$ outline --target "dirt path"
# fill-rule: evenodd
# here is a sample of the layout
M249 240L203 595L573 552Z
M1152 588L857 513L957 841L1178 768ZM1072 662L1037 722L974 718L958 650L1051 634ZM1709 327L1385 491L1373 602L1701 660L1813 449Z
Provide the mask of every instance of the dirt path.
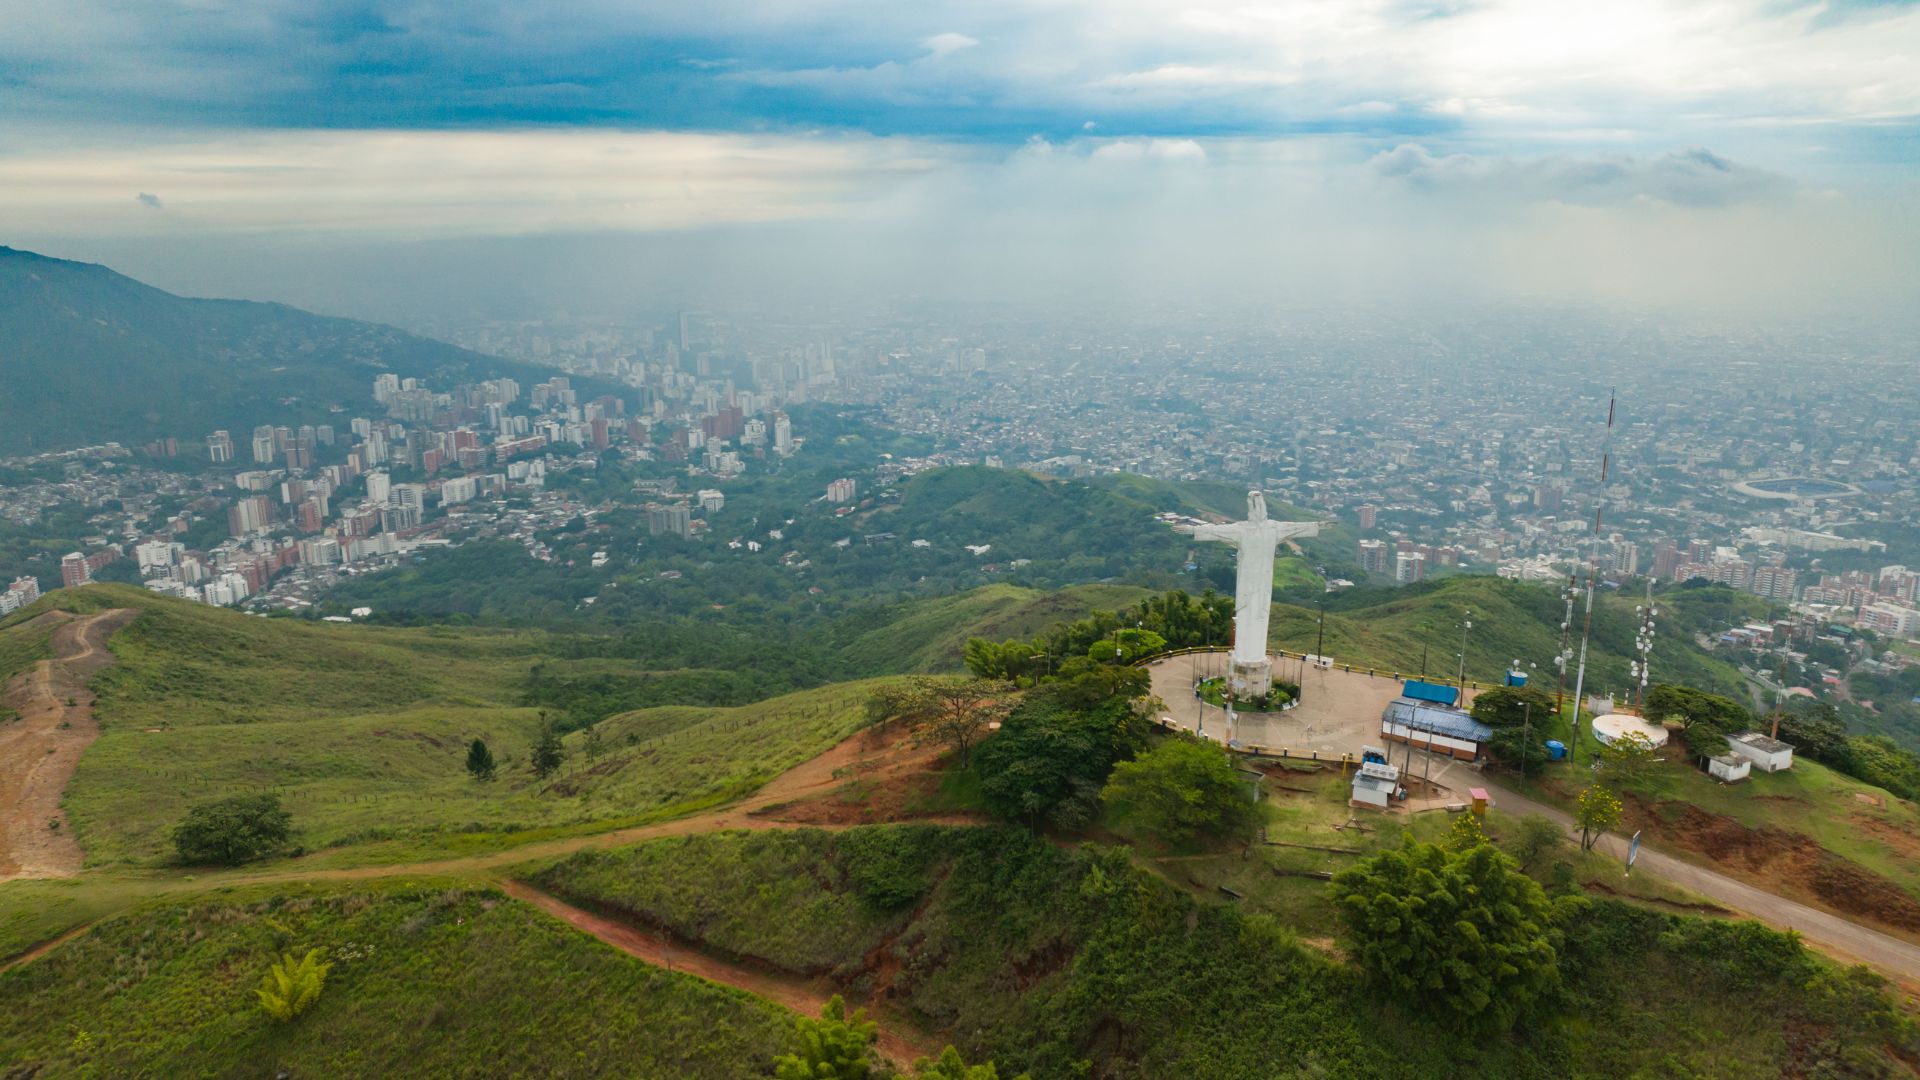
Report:
M519 881L502 881L501 888L512 897L536 907L591 936L647 963L752 993L808 1017L818 1017L833 992L811 982L784 977L733 964L646 932L624 922L599 916ZM936 1044L898 1024L880 1019L877 1048L882 1055L903 1069L919 1058L937 1056L945 1043Z
M300 867L301 860L288 860L273 872L224 874L217 879L222 886L318 880L358 880L397 876L491 874L504 868L581 851L626 846L648 840L735 829L760 830L815 828L835 830L850 826L845 822L787 819L778 812L783 806L830 792L871 767L897 767L900 762L923 762L939 755L939 748L904 748L897 738L876 738L870 730L855 734L822 754L788 770L742 800L716 810L659 823L526 844L484 854L445 859L344 868ZM921 824L979 825L979 818L963 815L925 815L912 819ZM325 858L324 852L307 858Z
M1920 947L1829 913L1767 892L1728 876L1643 846L1636 860L1636 867L1761 921L1800 933L1807 942L1845 961L1863 963L1882 971L1912 992L1920 988ZM1573 831L1572 816L1484 779L1480 783L1489 789L1497 808L1508 813L1541 815ZM1602 838L1595 848L1625 862L1628 840L1612 834Z
M60 806L66 787L83 753L99 734L92 710L94 699L86 684L96 672L114 662L105 640L138 613L130 609L115 609L91 615L60 620L49 641L54 656L15 678L5 693L6 704L22 718L0 727L0 882L24 878L71 877L79 872L84 857Z

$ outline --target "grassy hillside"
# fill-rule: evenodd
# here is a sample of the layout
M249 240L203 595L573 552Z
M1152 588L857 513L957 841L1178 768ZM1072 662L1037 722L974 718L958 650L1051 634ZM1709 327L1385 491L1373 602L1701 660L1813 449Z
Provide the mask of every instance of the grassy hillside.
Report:
M385 326L320 316L277 304L182 298L142 284L108 269L0 247L0 348L10 380L35 392L0 396L0 453L30 452L114 440L135 445L165 434L198 441L215 428L234 430L237 438L257 423L339 422L329 408L372 409L371 379L383 370L426 379L441 389L500 375L530 383L547 378L546 368L482 355Z
M15 622L0 631L0 688L4 688L14 677L26 671L39 661L51 655L49 645L54 625L46 620L31 618L26 621ZM0 702L0 718L8 714L4 704Z
M566 736L567 760L559 772L543 782L526 764L539 727L534 710L522 708L434 708L153 732L110 730L84 757L68 792L67 807L90 863L149 862L169 857L168 831L194 802L246 791L273 791L294 816L296 842L309 849L352 846L343 859L382 861L501 846L532 830L614 827L682 814L746 794L775 775L831 747L861 726L869 684L851 682L740 707L665 707L611 717L598 725L600 756L592 756L586 731ZM463 770L469 742L484 738L502 764L498 780L477 782Z
M725 953L797 973L826 973L858 994L876 993L1007 1071L1029 1068L1035 1077L1434 1077L1801 1076L1812 1061L1831 1062L1832 1075L1887 1076L1915 1038L1872 975L1838 972L1785 937L1750 924L1713 923L1601 900L1570 921L1560 956L1565 985L1554 1015L1524 1024L1511 1036L1484 1038L1427 1021L1417 1003L1384 1003L1364 991L1343 961L1298 943L1279 922L1196 900L1112 850L1063 850L1023 832L886 826L835 834L711 835L576 856L536 875L541 884Z
M1771 774L1756 772L1739 785L1721 785L1693 767L1684 749L1663 750L1662 761L1635 782L1619 785L1626 811L1620 832L1644 831L1648 843L1673 854L1682 855L1786 896L1920 942L1920 806L1800 756L1790 770ZM1535 794L1568 808L1591 777L1584 768L1571 775L1563 767L1547 767L1536 780Z
M349 711L366 712L405 709L429 702L478 704L511 702L526 668L549 648L549 638L537 632L435 628L379 628L244 616L229 610L165 598L134 586L98 585L79 590L63 590L43 599L38 605L80 612L117 607L137 608L142 614L109 641L118 663L97 677L98 714L106 730L310 720Z
M613 1068L626 1075L724 1080L764 1073L761 1065L791 1046L792 1016L765 1001L636 961L496 892L412 886L248 895L142 911L113 919L31 965L0 975L0 1073L10 1076L130 1077L135 1076L604 1076ZM252 992L281 952L323 947L334 964L318 1003L291 1023L272 1021L258 1009Z
M1552 660L1560 648L1564 604L1555 587L1466 575L1397 590L1359 590L1327 597L1324 651L1341 662L1411 673L1418 671L1425 644L1430 675L1449 678L1458 671L1462 616L1471 611L1472 628L1466 640L1468 678L1496 682L1514 659L1533 665L1535 683L1551 688L1557 680ZM1700 590L1697 597L1680 590L1657 598L1664 610L1653 657L1655 681L1674 682L1733 696L1744 696L1744 682L1736 668L1695 645L1688 630L1725 605L1719 590ZM1588 661L1587 686L1592 693L1614 692L1624 698L1631 686L1627 666L1634 656L1636 597L1604 595L1597 598ZM1292 651L1313 651L1318 640L1317 611L1312 608L1281 604L1274 608L1270 630L1272 645ZM1573 644L1577 648L1582 614L1576 610ZM1575 665L1569 664L1567 687L1572 688Z
M837 650L850 673L955 671L963 669L962 654L967 638L979 635L997 641L1015 637L1029 638L1057 622L1079 620L1095 610L1115 610L1134 605L1151 594L1150 590L1124 585L1084 585L1049 591L1009 585L990 585L958 594L901 605L879 621L883 624L855 635Z
M739 706L671 706L585 717L597 730L566 735L567 762L553 778L536 780L527 764L542 706L528 702L527 677L535 663L592 678L619 671L672 690L698 673L649 671L640 661L552 655L575 640L533 632L441 627L385 628L250 617L121 586L93 586L47 596L35 610L133 607L141 614L108 642L118 662L93 680L103 733L82 759L67 793L66 807L91 864L144 863L167 856L168 831L192 803L240 792L274 791L294 814L297 843L310 849L357 845L355 858L397 858L424 851L500 846L525 830L604 827L673 815L738 796L842 740L862 723L868 683L836 684ZM501 765L499 779L480 784L463 770L468 745L475 737L486 740ZM44 623L0 629L0 655L44 652Z

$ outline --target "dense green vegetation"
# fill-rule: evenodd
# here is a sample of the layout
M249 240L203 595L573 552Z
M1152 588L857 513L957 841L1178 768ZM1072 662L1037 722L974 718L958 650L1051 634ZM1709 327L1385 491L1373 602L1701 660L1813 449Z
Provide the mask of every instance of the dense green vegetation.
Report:
M601 1076L613 1062L630 1075L722 1080L757 1074L793 1041L793 1018L764 1001L636 961L489 889L408 886L248 894L140 911L108 921L35 963L0 974L0 1074L124 1078L130 1076ZM284 1023L263 1013L254 992L276 960L313 948L331 965L323 991L304 1013Z
M239 436L256 424L340 423L329 407L371 410L373 376L385 371L428 380L439 389L505 375L530 385L548 378L547 368L493 358L384 326L312 314L278 304L183 298L154 289L105 268L0 247L0 355L6 356L9 378L36 391L0 397L0 451L9 454L58 449L111 439L135 446L160 436L175 436L195 447L212 430L225 427Z
M1062 850L1019 830L878 827L833 834L713 835L577 856L538 873L541 885L699 942L732 954L791 971L828 972L854 995L883 990L934 1030L949 1032L969 1058L993 1058L1004 1074L1029 1069L1035 1077L1423 1077L1466 1074L1546 1078L1645 1075L1798 1076L1818 1062L1828 1076L1880 1076L1893 1066L1885 1046L1913 1047L1915 1037L1875 976L1835 970L1786 936L1749 923L1718 924L1601 901L1568 925L1558 959L1561 982L1532 1020L1501 1037L1463 1031L1436 1001L1377 997L1349 967L1299 944L1271 918L1198 902L1112 849Z
M1059 687L1029 694L1004 722L998 733L978 750L973 767L986 808L1004 819L1035 826L1046 825L1067 829L1079 829L1096 820L1100 812L1100 793L1115 766L1146 749L1149 725L1127 700L1113 699L1090 708L1077 707Z
M963 467L926 471L885 489L846 512L818 500L821 487L837 470L820 471L812 444L805 455L728 490L728 506L708 519L710 531L693 539L647 535L644 516L619 503L597 514L591 527L545 534L557 561L538 563L514 543L477 543L427 558L422 565L347 582L329 598L329 611L364 605L381 612L553 625L616 625L668 616L720 621L741 629L802 621L816 627L858 610L1000 583L1044 589L1115 580L1165 587L1181 582L1189 541L1153 518L1155 506L1088 483L1049 480L1014 470ZM827 456L851 473L878 463L841 450ZM605 550L607 565L594 569L589 555ZM1209 556L1230 567L1230 550Z
M1511 861L1481 837L1474 816L1456 819L1464 844L1411 843L1376 854L1334 877L1330 888L1343 917L1355 961L1385 997L1426 1001L1440 1014L1453 1016L1470 1028L1490 1032L1505 1031L1558 986L1562 928L1585 905L1568 897L1555 906L1538 884L1515 869Z

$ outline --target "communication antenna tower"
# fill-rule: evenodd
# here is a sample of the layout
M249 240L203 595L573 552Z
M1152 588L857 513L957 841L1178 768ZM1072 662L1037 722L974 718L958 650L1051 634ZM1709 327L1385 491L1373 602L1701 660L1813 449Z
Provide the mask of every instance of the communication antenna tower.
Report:
M1606 485L1610 463L1611 440L1615 416L1615 392L1610 388L1609 407L1599 477L1599 491L1596 496L1593 530L1587 555L1587 576L1585 589L1583 630L1578 653L1578 662L1574 695L1574 710L1572 727L1573 745L1570 751L1570 762L1576 761L1580 741L1580 715L1582 707L1587 654L1591 631L1597 570L1597 551L1601 531Z
M1636 639L1637 659L1630 664L1630 672L1637 682L1636 704L1644 707L1647 689L1650 678L1650 658L1655 635L1655 621L1658 611L1653 602L1651 578L1647 584L1646 603L1635 608L1639 623Z

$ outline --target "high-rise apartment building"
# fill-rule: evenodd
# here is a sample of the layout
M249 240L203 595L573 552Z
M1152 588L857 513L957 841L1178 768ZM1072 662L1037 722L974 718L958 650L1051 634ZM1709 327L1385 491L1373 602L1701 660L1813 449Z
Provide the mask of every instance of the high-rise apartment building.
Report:
M1363 540L1359 542L1358 558L1361 568L1369 574L1383 574L1389 572L1389 550L1382 540Z
M265 495L256 495L238 500L229 510L229 522L230 534L236 538L266 528L271 519L270 503Z

